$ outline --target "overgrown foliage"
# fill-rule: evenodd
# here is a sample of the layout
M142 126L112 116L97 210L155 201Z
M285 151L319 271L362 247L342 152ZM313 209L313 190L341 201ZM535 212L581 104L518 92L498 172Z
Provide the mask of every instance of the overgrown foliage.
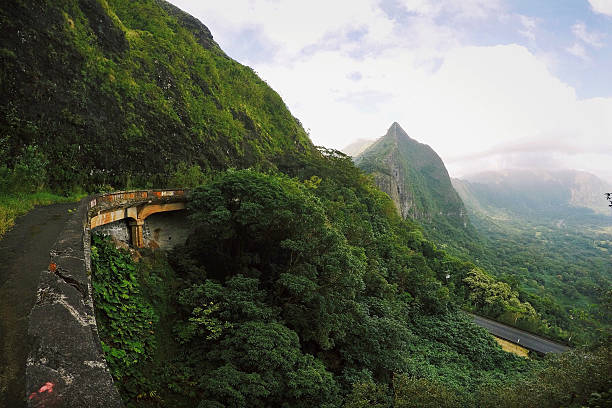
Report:
M65 192L79 186L93 192L107 184L115 188L164 186L181 162L204 170L247 166L273 167L274 157L284 152L312 152L312 146L300 123L290 114L280 97L250 69L227 57L219 48L205 26L168 3L156 0L64 0L4 1L0 7L0 168L18 169L23 146L37 146L37 151L46 157L48 182L53 191ZM45 173L27 173L38 177ZM36 187L38 180L31 180Z
M328 151L318 162L309 159L295 167L285 167L299 177L295 180L281 174L264 174L248 170L222 172L192 194L192 218L197 228L187 245L174 253L173 264L186 287L177 294L183 312L174 330L187 351L188 383L197 384L196 394L205 396L200 406L302 406L338 406L355 384L380 384L389 402L394 373L446 383L454 391L469 399L467 390L485 379L499 379L526 368L526 362L503 352L489 336L457 311L455 302L463 298L462 291L438 280L448 268L468 274L469 266L448 257L423 238L417 227L398 218L389 199L378 191L347 158Z
M527 381L546 367L557 367L562 375L571 369L558 362L528 361L503 352L491 337L457 309L468 302L472 307L530 315L534 311L517 300L517 294L507 285L493 280L474 265L452 258L425 239L417 225L398 217L389 198L374 187L371 180L354 167L348 157L325 149L319 159L308 158L280 162L279 167L295 178L279 173L264 174L251 170L231 170L213 175L208 182L192 192L191 217L196 229L185 246L177 248L170 256L174 277L164 287L164 302L158 302L153 310L172 309L162 318L166 353L150 351L149 376L156 384L150 384L135 375L136 391L123 393L129 406L239 407L292 406L363 407L418 406L463 407L486 406L500 395L502 388ZM588 401L591 392L600 393L600 383L580 389L580 401ZM144 398L148 389L156 389L155 398Z
M149 300L143 296L135 266L128 251L116 249L110 238L93 235L91 248L93 297L96 305L96 315L103 350L112 375L123 394L130 398L134 398L145 390L149 381L141 370L143 362L152 358L156 350L154 330L158 322L158 317Z
M529 375L511 384L499 385L491 387L482 387L478 392L479 407L518 408L590 407L597 408L612 407L612 348L608 340L607 344L597 346L594 350L588 351L581 349L570 351L558 356L552 356Z
M592 343L612 328L612 315L606 311L606 303L612 288L612 265L611 261L612 241L612 218L587 209L570 206L568 202L571 192L563 183L538 180L520 181L521 182L483 183L456 181L455 184L469 205L470 215L476 227L483 236L482 253L478 258L479 266L494 273L518 292L521 300L529 302L541 315L542 324L532 319L514 321L513 316L504 316L502 320L528 330L542 333L549 337L561 339L576 344ZM602 198L601 208L605 211L605 203Z

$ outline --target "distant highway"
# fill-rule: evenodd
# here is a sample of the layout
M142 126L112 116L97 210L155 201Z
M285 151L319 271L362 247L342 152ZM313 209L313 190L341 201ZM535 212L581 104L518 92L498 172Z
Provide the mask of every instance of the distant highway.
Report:
M488 330L493 335L533 351L540 353L560 353L569 350L569 347L559 344L535 335L495 321L475 315L471 315L474 321L474 323Z

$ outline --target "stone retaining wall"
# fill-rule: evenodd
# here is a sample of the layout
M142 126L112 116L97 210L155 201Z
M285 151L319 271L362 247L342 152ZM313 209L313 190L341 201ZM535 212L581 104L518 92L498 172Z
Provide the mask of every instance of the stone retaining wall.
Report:
M50 268L41 274L35 303L30 314L28 332L34 342L26 366L26 390L29 407L59 407L80 408L87 407L114 408L123 406L120 396L114 384L101 349L95 318L90 277L91 272L90 253L90 234L88 223L89 199L83 199L50 252Z
M122 207L142 200L163 202L183 197L185 192L178 190L150 190L146 191L121 192L83 199L54 245L50 253L50 264L48 270L41 272L35 303L30 313L28 331L32 344L26 367L26 394L28 407L62 408L114 408L123 407L120 395L115 387L102 352L97 328L92 297L90 247L91 238L90 223L92 215L114 207Z

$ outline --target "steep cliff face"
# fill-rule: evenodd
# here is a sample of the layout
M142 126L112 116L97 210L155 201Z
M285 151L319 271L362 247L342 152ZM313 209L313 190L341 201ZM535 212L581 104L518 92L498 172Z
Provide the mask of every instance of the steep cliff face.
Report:
M442 242L451 242L458 236L462 236L468 240L476 240L476 234L468 218L464 205L451 183L450 178L443 162L432 148L409 137L398 123L393 123L385 135L379 139L355 159L356 165L368 173L372 174L378 187L391 197L402 217L415 219L421 223L432 238Z
M295 153L307 154L313 150L311 142L297 119L292 116L279 96L249 68L229 58L217 45L208 29L198 20L163 0L17 0L0 3L0 166L12 167L25 146L32 145L44 154L48 163L49 185L56 189L107 184L118 188L128 185L163 185L178 163L197 164L207 169L256 166L273 167L277 156Z
M402 216L406 218L428 221L441 216L452 220L457 225L467 226L468 221L462 201L452 187L448 173L441 159L430 146L419 143L408 136L398 123L393 123L385 135L368 148L356 158L356 164L367 172L373 174L378 186L392 198Z

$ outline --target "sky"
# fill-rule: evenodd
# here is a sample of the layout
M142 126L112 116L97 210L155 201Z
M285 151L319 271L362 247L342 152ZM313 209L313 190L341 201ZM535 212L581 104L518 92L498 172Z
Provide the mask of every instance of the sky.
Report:
M208 27L223 50L232 58L251 67L282 97L294 116L299 118L315 144L340 149L358 139L374 139L382 136L395 120L413 138L432 147L442 157L452 177L460 177L479 171L513 168L571 168L590 172L612 184L612 0L227 0L223 1L169 0L174 4L198 18Z

